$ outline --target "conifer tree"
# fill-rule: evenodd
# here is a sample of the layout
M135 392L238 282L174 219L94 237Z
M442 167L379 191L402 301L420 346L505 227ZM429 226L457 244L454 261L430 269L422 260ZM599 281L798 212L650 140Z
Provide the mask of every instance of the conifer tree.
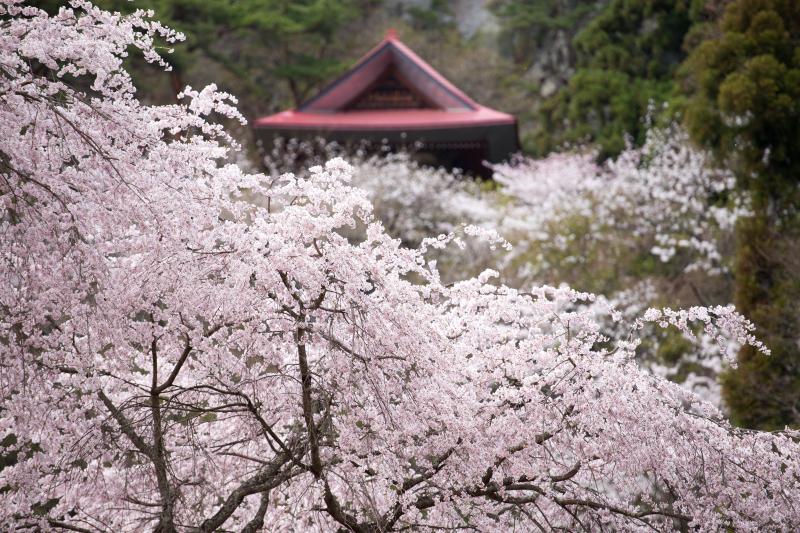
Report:
M739 189L751 194L753 215L739 223L735 270L737 307L757 325L762 336L774 353L769 359L759 359L747 348L740 353L740 369L728 375L725 395L735 421L746 426L771 429L800 423L800 273L796 250L800 239L800 152L800 4L793 0L736 0L726 7L721 19L698 29L699 41L684 65L682 73L684 88L691 95L686 112L687 125L695 139L712 148L737 172Z

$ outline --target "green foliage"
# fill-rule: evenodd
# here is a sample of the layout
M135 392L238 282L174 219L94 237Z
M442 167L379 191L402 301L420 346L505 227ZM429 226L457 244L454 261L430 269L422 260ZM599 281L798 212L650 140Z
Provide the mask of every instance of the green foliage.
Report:
M617 70L595 69L584 68L577 71L565 88L544 103L539 117L540 125L534 136L534 150L540 153L546 153L560 146L593 142L598 145L600 160L616 155L624 149L627 137L638 144L643 143L647 128L644 119L650 102L662 102L669 98L673 87L669 80L654 80L639 78Z
M539 29L570 29L575 26L579 19L593 9L594 2L584 0L571 3L555 0L536 0L530 1L508 0L500 0L493 3L492 7L495 13L505 24L505 31L510 32L516 31L527 32Z
M683 334L676 330L669 328L657 333L658 341L657 356L659 360L668 365L675 366L681 362L685 354L691 352L692 348L691 344ZM683 379L689 370L685 368Z
M619 71L635 77L654 79L668 78L682 58L681 45L690 24L689 13L685 0L613 0L603 12L589 23L574 39L579 67Z
M687 124L694 136L726 158L734 157L741 170L742 186L758 195L761 201L785 199L790 190L795 188L800 162L796 152L800 142L799 108L800 88L800 5L790 0L782 1L763 0L741 1L731 3L718 27L707 28L707 38L695 48L682 70L685 89L692 94L686 113ZM795 205L796 199L790 196L788 205Z
M736 0L728 4L720 21L703 25L696 31L694 48L681 70L683 88L689 95L685 113L687 125L694 138L712 149L736 171L740 188L752 195L754 216L739 223L735 270L737 307L755 323L762 337L774 354L768 359L760 358L747 349L740 354L740 369L727 375L725 395L736 421L750 427L773 429L789 424L800 425L800 351L797 344L800 333L800 271L795 257L800 238L800 152L800 4L793 0Z
M309 0L297 1L275 0L251 0L255 4L244 17L243 21L246 27L254 28L264 47L277 47L282 53L280 62L274 73L289 84L295 105L299 105L320 84L346 68L347 63L341 59L347 49L336 46L338 33L350 20L358 18L359 9L366 3L358 0Z
M429 7L413 5L408 8L408 14L411 19L411 24L414 29L422 31L439 31L445 28L453 28L453 12L447 0L432 0Z
M565 283L578 290L596 294L611 295L629 288L641 280L662 279L678 276L681 272L675 272L675 267L658 260L650 251L653 244L631 239L624 228L608 226L598 227L594 218L580 214L576 214L564 218L550 224L547 231L554 238L529 242L527 253L518 255L509 265L511 272L532 269L535 279L539 282L554 285Z
M516 65L529 65L537 51L542 45L548 30L564 30L571 31L580 25L582 20L596 11L597 2L587 0L577 0L573 2L566 2L562 0L495 0L491 6L501 25L500 45L504 53L510 55Z
M18 453L16 450L12 451L7 451L7 449L13 447L17 444L18 440L15 434L10 433L0 440L0 472L7 467L16 464L18 460ZM4 487L0 487L0 492L1 492L7 489Z
M642 119L647 113L650 102L661 103L669 100L673 91L673 73L683 58L682 43L691 23L689 10L685 0L612 0L573 40L577 61L577 69L565 88L544 103L539 119L540 125L534 137L534 150L545 154L565 144L592 142L599 146L601 159L612 156L624 149L626 135L637 144L643 142L645 130Z
M139 8L153 9L155 18L185 34L186 41L176 46L169 59L173 67L170 84L173 93L181 90L189 77L199 72L201 78L209 77L209 69L221 69L223 75L216 74L214 81L230 86L225 88L245 97L245 112L250 100L257 102L274 101L275 81L284 83L293 104L298 105L325 81L346 69L350 40L343 35L345 28L356 23L362 10L374 6L375 0L143 0L133 4L124 0L99 0L100 6L124 12ZM151 90L154 85L152 78L157 73L139 62L134 64L138 85ZM210 79L201 79L202 83L209 83ZM275 103L282 106L290 102Z

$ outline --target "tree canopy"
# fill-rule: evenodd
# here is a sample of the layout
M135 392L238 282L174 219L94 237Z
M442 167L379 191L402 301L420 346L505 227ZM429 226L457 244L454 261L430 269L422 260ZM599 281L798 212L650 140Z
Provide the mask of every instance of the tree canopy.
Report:
M694 324L723 348L745 343L766 354L748 322L727 306L645 310L628 323L616 309L590 294L546 286L510 289L490 270L448 284L428 252L464 241L453 233L423 239L419 247L409 249L386 233L364 191L350 184L353 168L340 158L311 168L306 176L249 174L229 161L236 143L215 118L242 120L230 96L213 87L181 90L176 105L147 105L138 101L123 59L134 48L148 61L165 67L155 45L179 37L140 10L121 17L79 0L51 15L14 0L0 0L0 207L0 363L0 524L5 530L130 531L304 530L379 531L460 529L789 530L800 528L800 445L796 431L759 432L734 428L718 410L679 386L649 373L634 362L639 338L646 323L692 333ZM494 231L465 225L463 234L506 246ZM601 315L623 331L606 330Z

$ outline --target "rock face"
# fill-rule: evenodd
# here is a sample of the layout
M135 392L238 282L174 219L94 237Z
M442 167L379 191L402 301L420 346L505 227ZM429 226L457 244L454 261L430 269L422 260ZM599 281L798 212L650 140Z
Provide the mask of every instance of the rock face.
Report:
M556 30L545 30L542 35L541 42L532 58L532 63L523 77L540 86L540 97L546 98L552 96L559 89L567 83L575 69L575 56L574 51L570 44L573 36L566 30L560 29Z
M524 75L525 79L539 86L539 93L542 98L548 98L566 84L575 71L577 60L572 40L611 0L597 0L593 2L584 0L551 0L550 10L547 14L550 20L544 21L536 28L532 28L526 58L527 69Z
M496 18L490 10L486 0L452 0L452 9L457 27L464 38L469 39L479 32L485 35L496 35L499 31L500 27Z

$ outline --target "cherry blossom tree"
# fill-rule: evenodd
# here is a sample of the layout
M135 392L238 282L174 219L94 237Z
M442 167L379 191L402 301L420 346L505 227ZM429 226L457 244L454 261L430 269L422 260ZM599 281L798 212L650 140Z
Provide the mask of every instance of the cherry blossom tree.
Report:
M353 167L352 184L366 191L373 207L373 213L382 221L387 232L409 246L418 246L425 237L458 230L466 222L499 229L500 211L495 204L497 197L482 190L479 183L465 177L460 169L448 169L423 165L416 160L413 150L393 150L387 145L364 144L346 148L335 142L329 142L321 137L314 139L276 139L268 152L264 149L263 165L272 178L278 178L290 168L299 176L306 176L308 167L322 164L335 157L342 157ZM464 276L467 271L459 270L456 275Z
M737 218L748 214L748 200L735 192L735 179L729 171L715 167L709 154L692 146L686 132L677 124L662 128L650 128L643 147L630 147L615 158L602 165L594 164L595 155L592 151L558 153L539 160L520 157L510 163L494 165L495 179L501 183L505 192L527 207L536 207L516 216L542 241L553 237L552 227L572 216L587 220L588 233L600 238L621 233L648 244L652 253L665 263L673 261L686 271L699 269L714 274L727 269L720 251L720 243L730 236Z
M387 231L410 245L418 244L425 235L460 231L462 221L497 230L513 244L513 250L499 255L479 243L466 241L466 249L451 247L431 251L443 279L449 281L476 274L486 268L498 268L505 282L518 288L533 283L570 283L600 291L632 321L651 305L704 305L729 302L731 286L727 270L735 221L746 213L746 199L733 192L731 174L714 166L709 155L692 146L683 130L678 125L650 129L644 147L627 149L621 156L599 166L591 150L560 153L538 160L521 157L509 164L495 166L496 187L483 187L452 172L420 166L405 152L377 157L360 154L344 154L355 168L353 182L368 191L376 217L383 221ZM723 408L719 377L729 367L714 342L702 335L688 335L652 326L640 332L642 343L637 350L639 362L651 371L680 383ZM344 153L332 144L291 141L279 152L289 158L270 157L272 169L285 168L299 159L325 158ZM606 327L616 335L624 334L624 329L607 322Z
M565 281L608 294L609 300L633 317L649 305L679 302L706 304L729 301L732 291L729 269L735 220L748 215L748 199L735 191L732 173L715 166L709 154L692 146L684 129L675 124L662 128L650 128L643 147L630 147L617 157L600 165L595 163L595 154L589 150L553 154L539 161L521 157L509 164L495 166L496 178L510 199L500 231L515 244L515 251L506 261L505 273L523 280ZM639 360L652 371L681 383L722 406L718 376L728 368L722 355L707 338L650 328L643 332Z
M17 0L0 0L0 202L0 365L0 527L6 530L131 531L394 531L403 529L544 530L614 529L793 530L800 526L800 446L795 432L760 433L736 429L700 398L639 368L634 359L639 331L648 322L689 332L698 323L713 338L758 346L747 323L727 306L680 311L649 309L631 323L590 295L555 287L508 288L491 272L445 284L425 252L457 240L453 234L424 239L419 248L407 248L386 233L364 191L350 184L354 168L339 158L311 169L305 177L247 174L230 162L233 144L213 116L238 117L232 98L213 89L183 90L181 105L150 107L138 102L122 61L132 47L159 64L155 43L180 37L139 12L124 17L76 0L52 17ZM603 335L598 314L620 323L626 333L614 339Z

